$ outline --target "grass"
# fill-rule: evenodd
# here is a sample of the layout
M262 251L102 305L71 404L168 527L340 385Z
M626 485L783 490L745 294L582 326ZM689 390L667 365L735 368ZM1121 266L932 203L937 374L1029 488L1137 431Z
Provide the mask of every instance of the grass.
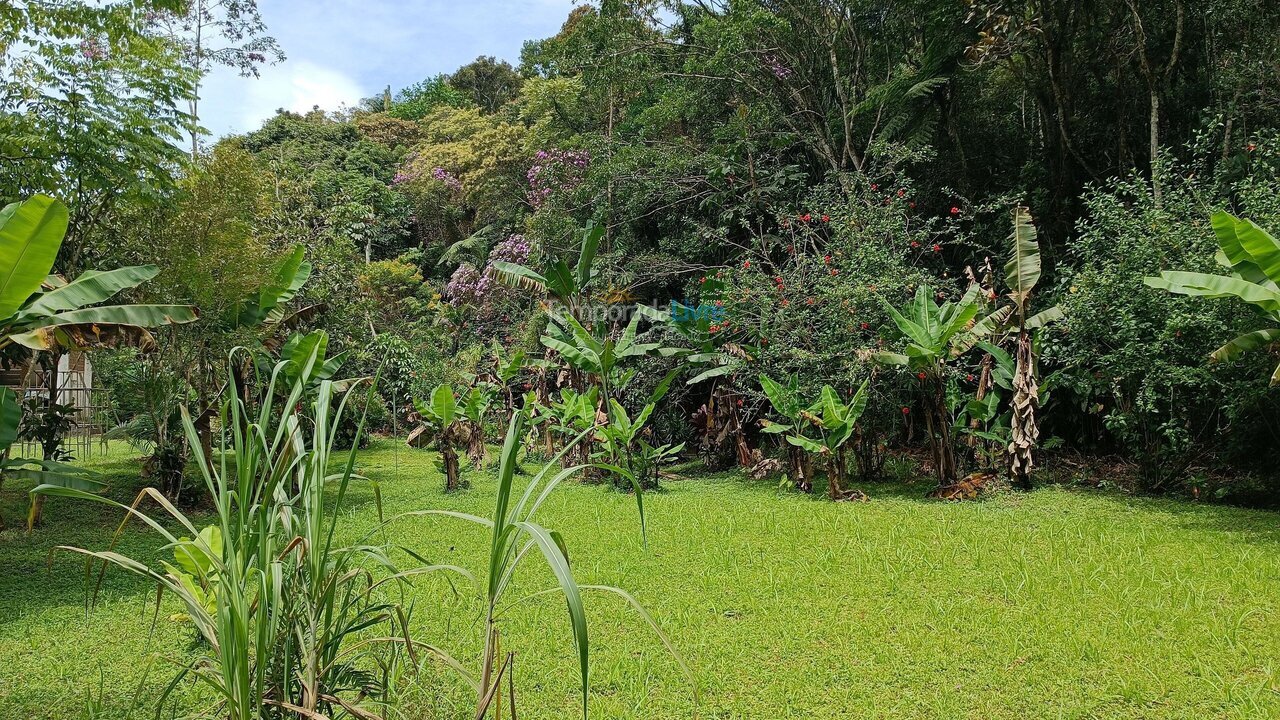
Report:
M871 485L867 504L830 504L727 473L674 482L646 498L650 545L642 547L633 498L598 486L567 485L539 513L543 524L563 532L580 582L619 586L632 592L670 635L698 675L701 718L1272 718L1280 716L1280 520L1274 513L1053 487L963 504L925 502L921 486ZM121 516L104 507L51 499L44 527L29 537L14 528L0 534L0 718L130 718L129 705L141 689L141 719L175 671L161 659L186 652L195 636L166 598L153 628L155 593L145 582L121 572L111 572L99 605L85 612L83 563L65 554L48 559L55 544L102 548ZM694 718L693 690L641 619L615 596L587 596L592 642L592 716L602 718ZM572 718L581 713L563 599L550 596L512 609L505 620L504 640L517 654L518 710L523 718ZM386 515L430 506L486 514L493 503L493 479L472 472L472 489L447 497L432 454L385 442L360 455L360 471L380 481ZM481 602L435 578L416 585L411 595L415 633L474 665L482 649ZM439 561L478 569L487 551L481 529L446 519L413 518L388 527L385 540ZM464 684L444 671L430 668L403 692L402 718L464 718L473 699ZM114 448L98 465L111 476L113 495L129 499L138 486L138 462L126 448ZM378 525L373 493L363 488L344 510L343 530L353 539ZM10 482L0 497L0 511L11 526L20 523L26 487ZM128 554L156 559L154 536L135 528L124 537ZM528 572L511 598L552 586L550 573ZM188 712L208 701L186 687L178 696Z

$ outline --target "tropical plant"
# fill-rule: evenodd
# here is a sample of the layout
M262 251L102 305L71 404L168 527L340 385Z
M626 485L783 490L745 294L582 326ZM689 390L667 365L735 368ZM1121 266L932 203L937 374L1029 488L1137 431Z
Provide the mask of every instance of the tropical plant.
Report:
M446 516L471 522L489 530L490 539L486 570L481 581L485 605L485 644L478 677L466 671L455 661L449 661L476 690L476 719L485 718L493 708L495 718L501 716L502 684L505 675L508 684L512 718L516 716L515 705L514 652L503 651L500 628L501 615L513 605L552 594L563 594L567 602L572 637L577 653L582 695L583 716L587 718L588 678L590 644L582 590L612 592L627 601L651 627L688 676L688 669L670 641L639 602L628 593L616 587L596 585L579 585L570 566L567 546L561 533L545 528L534 520L537 511L560 484L583 470L585 465L562 467L561 462L576 441L570 442L535 474L517 501L514 485L527 411L523 410L512 416L506 432L497 472L497 499L492 515L488 518L447 510L425 510L406 513L403 517L418 516ZM510 603L504 603L514 575L523 560L535 549L545 560L557 583L556 587L529 595ZM642 535L646 536L642 492L635 493ZM615 466L600 466L611 472L627 476L628 470ZM578 441L595 430L593 426L577 434Z
M1005 280L1011 305L988 317L974 334L985 335L992 318L1004 311L1011 316L1011 329L1016 332L1015 348L1015 367L1012 379L1013 392L1009 442L1006 457L1011 476L1019 487L1030 488L1030 472L1034 463L1033 452L1040 434L1036 413L1041 404L1031 331L1062 318L1062 310L1056 306L1033 315L1030 311L1033 291L1041 276L1041 265L1037 231L1027 208L1019 206L1013 210L1013 230L1010 238L1011 256L1005 267Z
M51 378L56 379L57 356L66 350L132 346L147 349L156 344L148 328L192 322L198 317L194 308L183 305L124 304L102 305L116 295L156 276L156 266L132 266L109 271L86 271L70 282L50 273L68 228L68 210L60 201L39 194L21 202L13 203L0 210L0 349L20 345L31 351L48 351L54 356L44 361ZM88 490L102 487L82 472L69 472L56 451L63 435L70 427L70 411L57 401L56 382L50 381L51 391L44 399L28 403L28 409L40 412L24 423L24 436L40 443L46 455L38 466L27 460L13 466L43 482ZM0 438L11 438L2 446L8 448L19 429L23 414L0 413ZM27 525L32 528L42 518L43 497L33 498Z
M179 600L206 647L177 661L184 669L159 698L160 707L182 679L190 677L210 689L217 701L202 715L230 720L294 717L328 717L339 711L361 719L378 717L367 706L387 689L383 680L402 649L414 654L422 645L409 639L407 617L402 607L380 599L379 586L403 578L380 548L364 543L345 547L335 542L336 523L351 483L356 480L354 447L344 458L333 454L333 439L353 393L338 397L334 382L322 380L311 397L300 378L288 379L283 362L274 366L267 382L253 396L256 408L227 386L219 412L223 453L218 460L203 457L190 414L183 410L182 425L213 504L213 529L198 530L194 522L154 488L145 488L131 505L70 488L44 484L31 491L37 495L91 500L124 510L127 516L114 537L118 540L130 519L136 518L160 535L176 559L157 568L109 549L100 551L65 546L58 548L102 562L96 593L108 563L150 579ZM156 503L163 513L151 515L141 509L147 500ZM314 348L302 375L307 377L318 359ZM369 571L379 567L390 574L376 583ZM169 529L174 523L187 533L182 538Z
M414 404L422 423L409 435L408 443L415 446L432 442L440 453L446 481L445 491L453 491L465 486L460 474L458 448L469 446L474 429L466 416L460 412L453 387L447 382L436 387L427 401L414 398Z
M913 301L899 311L881 297L880 301L907 343L903 353L877 352L871 356L876 360L887 365L905 367L915 373L939 486L952 485L957 479L957 462L951 433L952 419L946 393L948 364L955 355L971 347L975 319L981 309L978 286L973 284L959 301L936 304L933 298L934 292L928 285L918 285Z
M805 406L798 397L794 379L785 387L765 375L760 375L760 384L775 410L789 420L788 424L765 421L763 431L772 434L782 434L790 447L789 465L790 481L807 492L811 488L810 463L798 457L797 452L802 451L815 455L826 464L828 479L828 496L832 500L866 497L859 492L848 490L844 487L848 472L847 445L854 438L858 422L866 407L869 381L864 381L848 403L841 401L837 392L829 385L825 385L814 402Z
M615 485L622 489L638 483L641 488L650 489L658 487L659 473L662 465L672 462L684 448L684 443L653 445L646 438L647 424L659 403L665 396L681 367L671 371L662 379L651 393L642 409L632 418L618 400L609 397L607 417L608 422L601 425L597 434L602 449L592 457L610 464L620 465L629 471L625 474L614 474Z
M136 266L107 271L86 271L70 283L50 273L67 229L68 211L60 201L39 194L23 202L10 204L0 211L0 349L14 343L39 351L129 346L149 347L155 344L148 328L192 322L199 316L193 307L181 305L129 304L101 305L117 294L155 277L159 270L154 266Z
M87 492L99 492L106 488L96 472L62 462L56 451L62 436L57 433L57 427L48 428L43 414L47 404L43 399L32 398L27 404L34 402L40 414L24 417L23 405L12 388L0 387L0 488L6 478L31 480L39 484L57 485L74 488ZM10 457L13 445L22 435L37 442L53 456L38 460ZM27 520L29 530L40 522L44 503L42 497L32 497ZM61 424L65 415L65 406L58 404L53 423ZM0 516L0 529L7 527Z
M494 261L489 265L496 278L504 284L525 289L550 297L564 307L570 316L580 319L587 290L598 272L594 264L599 245L604 233L604 227L591 222L582 232L582 241L577 260L573 269L561 258L547 258L540 272L526 266L499 260Z
M1212 224L1220 249L1216 257L1218 263L1229 270L1230 276L1165 270L1159 277L1144 278L1147 285L1177 294L1211 298L1237 298L1251 306L1270 323L1280 324L1280 241L1250 220L1237 218L1223 210L1212 215ZM1211 363L1234 361L1246 352L1270 346L1280 339L1280 326L1246 332L1214 351L1210 356ZM1280 364L1269 379L1272 386L1280 384Z

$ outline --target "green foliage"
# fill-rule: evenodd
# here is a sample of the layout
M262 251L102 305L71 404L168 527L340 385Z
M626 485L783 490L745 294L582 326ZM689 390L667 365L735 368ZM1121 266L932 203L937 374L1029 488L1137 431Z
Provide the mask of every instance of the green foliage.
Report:
M175 562L156 568L120 553L69 547L63 549L102 563L98 587L109 564L153 581L178 599L206 645L191 656L175 659L184 673L212 691L217 702L205 714L237 720L256 720L280 707L297 707L310 714L345 710L359 716L366 697L382 697L387 670L401 650L416 657L416 649L408 635L406 610L380 598L367 567L380 567L394 581L402 577L380 549L369 545L345 546L334 542L336 522L354 475L355 449L345 458L332 454L332 439L350 397L337 397L333 382L323 380L312 395L300 380L288 381L282 363L262 390L261 402L254 409L233 390L224 394L219 424L227 429L219 462L204 456L194 424L184 408L183 426L214 508L214 526L198 531L190 518L152 488L143 490L132 505L65 487L44 484L31 491L38 496L66 497L105 503L148 525L175 552ZM307 377L319 359L316 347L299 377ZM145 499L159 504L161 515L142 511ZM190 534L179 538L168 528L175 523ZM173 683L157 700L160 708L177 685ZM361 639L362 631L375 628L376 640ZM333 475L331 460L340 468Z
M468 521L488 529L491 540L486 573L480 587L485 597L485 647L478 678L460 669L476 691L476 717L485 717L490 706L501 693L503 673L514 673L513 654L500 655L500 613L512 606L503 602L514 572L530 550L537 549L547 564L557 584L555 588L529 596L525 600L552 592L562 593L567 601L572 641L576 651L581 682L583 718L587 717L588 677L590 646L587 622L581 590L587 589L611 592L625 598L650 625L673 655L673 646L639 603L625 591L609 586L580 587L569 564L567 544L560 532L547 529L534 520L535 514L556 488L588 466L579 464L562 468L559 462L576 442L567 443L564 449L535 474L517 500L514 481L519 465L517 458L524 434L525 412L517 412L512 416L503 442L497 474L496 506L488 518L450 511L434 510L411 512L407 516L442 515ZM637 491L636 498L643 535L645 517L641 494ZM445 410L452 400L451 390L447 401L441 394L440 408L431 407L429 411ZM583 430L578 439L591 431ZM615 472L626 472L618 468L611 468ZM432 406L437 404L433 395Z
M1240 219L1221 211L1213 214L1212 223L1220 248L1216 261L1230 270L1231 276L1165 270L1159 277L1148 277L1143 280L1148 286L1164 289L1176 294L1212 298L1236 298L1255 307L1260 313L1273 322L1280 322L1280 242L1252 221ZM1209 355L1212 362L1228 362L1237 359L1245 352L1267 347L1280 338L1280 328L1265 328L1240 335ZM1271 376L1270 385L1280 384L1280 365Z
M179 305L101 305L118 293L153 278L159 270L153 266L130 267L108 272L87 271L70 283L48 275L66 232L68 215L64 205L46 196L37 196L24 202L11 204L0 211L0 237L5 247L0 259L0 348L13 342L37 351L133 345L148 347L155 343L147 329L165 325L189 323L198 318L194 307Z

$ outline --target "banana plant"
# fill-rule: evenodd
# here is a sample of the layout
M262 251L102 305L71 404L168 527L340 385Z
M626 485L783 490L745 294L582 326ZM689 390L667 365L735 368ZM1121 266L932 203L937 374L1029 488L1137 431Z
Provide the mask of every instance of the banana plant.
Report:
M844 488L847 472L846 446L853 439L858 421L865 410L869 381L865 380L847 404L841 401L837 392L829 385L825 385L814 402L805 407L798 398L794 378L786 388L764 375L760 375L760 382L776 411L788 419L789 423L767 422L762 429L767 433L784 435L786 442L793 448L821 458L827 466L829 499L836 500L862 496L858 491L848 491ZM791 468L798 473L797 462L792 456ZM807 482L799 487L807 491L812 485Z
M10 204L0 210L0 350L14 345L58 354L71 349L134 347L147 350L156 344L149 330L164 325L188 323L199 317L194 307L183 305L130 304L105 304L121 291L131 289L157 276L158 268L152 265L125 267L107 271L88 270L70 282L51 272L68 227L68 210L62 202L44 195L36 195L24 201ZM16 437L22 416L15 394L6 389L0 401L0 445L5 459L0 467L0 478L22 476L47 484L87 491L101 490L104 486L91 475L49 458L40 460L8 459L8 450ZM40 521L44 497L33 497L28 520L29 529ZM56 394L51 393L47 403L56 405Z
M681 336L690 349L684 357L693 375L685 382L689 387L707 383L706 400L693 416L700 438L701 452L709 463L716 464L727 455L726 447L732 444L732 454L739 467L750 467L756 462L746 436L741 409L742 392L739 386L741 375L759 353L758 348L728 341L725 334L712 332L713 326L723 320L723 307L716 305L705 305L695 308L672 301L670 312L659 312L647 308L643 311ZM702 285L703 298L714 298L724 289L721 281L708 278Z
M120 292L140 285L158 275L158 267L150 265L125 267L107 271L88 270L70 282L50 273L68 227L68 210L60 201L38 194L25 201L11 204L0 210L0 349L15 343L37 351L55 351L130 346L148 348L156 344L148 329L196 321L198 314L194 307L183 305L133 304L102 305Z
M7 477L33 481L38 485L52 485L70 488L85 492L101 492L107 488L98 474L90 470L65 463L52 458L38 460L10 457L13 444L18 440L23 418L23 407L16 394L11 388L0 387L0 488ZM44 501L43 497L38 495L31 497L27 521L29 531L40 522ZM0 530L6 527L2 517L0 517Z
M1030 312L1032 295L1041 275L1041 261L1036 229L1027 208L1019 206L1013 211L1013 230L1010 238L1011 256L1005 267L1005 283L1009 291L1011 324L1016 331L1015 369L1012 379L1012 410L1009 441L1006 457L1010 473L1016 485L1025 489L1030 487L1030 472L1034 464L1033 452L1039 437L1039 427L1036 414L1041 402L1038 384L1031 331L1063 318L1062 311L1056 306L1034 315ZM991 323L985 322L979 332L983 332Z
M764 375L760 374L759 381L775 412L788 422L782 423L766 419L760 421L764 432L770 434L787 434L804 423L801 413L806 410L799 397L798 381L794 375L789 378L785 386ZM798 443L787 442L786 447L788 461L786 482L806 493L812 490L812 464L809 456Z
M916 375L935 468L940 487L952 484L957 480L957 463L952 440L950 411L945 396L947 374L950 361L973 346L973 329L982 326L986 321L974 323L981 310L978 285L972 285L959 301L935 303L933 290L922 283L917 289L912 301L899 310L880 297L880 301L894 322L906 343L902 353L878 352L871 354L874 360L886 365L906 367Z
M465 445L470 441L471 430L466 418L459 412L454 390L450 384L445 383L436 387L427 401L414 399L414 405L421 419L421 425L412 432L408 439L409 444L415 446L425 442L432 442L441 455L446 481L445 491L453 491L462 487L457 448Z
M1252 221L1238 218L1224 211L1218 211L1212 217L1212 224L1220 249L1216 255L1217 263L1227 269L1230 275L1175 271L1165 271L1158 277L1144 278L1146 285L1178 294L1211 298L1237 298L1252 306L1262 318L1272 325L1280 325L1280 241ZM1268 327L1243 334L1214 351L1209 357L1212 363L1234 361L1247 352L1271 346L1280 340L1280 327ZM1271 374L1270 385L1280 385L1280 364Z
M583 231L581 244L577 260L572 268L562 258L547 259L540 272L524 265L501 261L493 261L490 265L491 271L502 284L535 292L555 300L576 318L580 317L587 291L597 272L594 263L605 228L590 222Z
M498 393L497 388L491 383L476 381L461 396L461 402L458 406L458 413L468 424L467 454L473 466L481 469L484 465L486 449L484 441L484 420Z
M684 443L654 446L645 438L648 421L681 369L677 368L666 375L652 392L641 410L632 418L618 399L610 398L608 402L607 422L601 425L597 434L602 450L593 457L608 463L625 467L629 472L624 475L614 474L615 484L620 488L624 488L637 481L644 489L652 489L658 486L659 475L662 465L673 462L684 447Z

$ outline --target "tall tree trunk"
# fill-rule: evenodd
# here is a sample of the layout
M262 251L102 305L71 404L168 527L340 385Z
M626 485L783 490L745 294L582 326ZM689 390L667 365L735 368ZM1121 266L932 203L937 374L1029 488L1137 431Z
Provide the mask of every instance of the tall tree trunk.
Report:
M1149 138L1150 168L1153 196L1156 207L1162 208L1162 189L1160 176L1159 159L1160 146L1159 129L1160 97L1156 87L1152 86L1149 91L1150 108L1149 127Z

